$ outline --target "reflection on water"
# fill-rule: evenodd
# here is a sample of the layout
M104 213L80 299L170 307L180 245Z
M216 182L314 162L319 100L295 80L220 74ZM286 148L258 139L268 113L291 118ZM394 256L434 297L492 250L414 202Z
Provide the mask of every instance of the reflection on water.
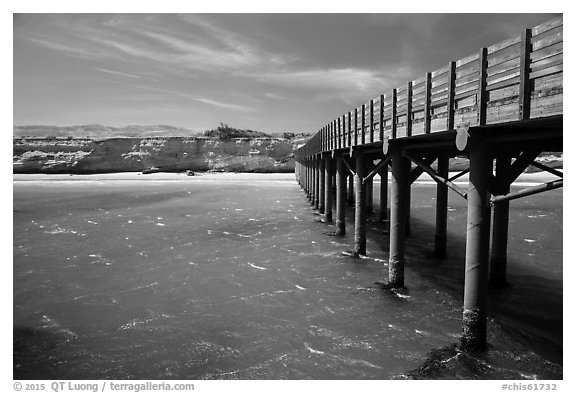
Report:
M460 332L466 204L451 194L449 218L449 257L442 259L432 257L435 188L427 184L413 186L412 235L408 241L406 291L384 291L375 283L387 276L387 225L369 221L368 257L357 261L343 254L352 244L351 233L344 238L325 236L334 229L320 222L294 181L216 182L182 182L15 182L14 192L14 378L78 379L333 379L444 378L562 378L562 190L512 202L509 273L510 286L490 292L489 351L484 354L463 354L455 348Z

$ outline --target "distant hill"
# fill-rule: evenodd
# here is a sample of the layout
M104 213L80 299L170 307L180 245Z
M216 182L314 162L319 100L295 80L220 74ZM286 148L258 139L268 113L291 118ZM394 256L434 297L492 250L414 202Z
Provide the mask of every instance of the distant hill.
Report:
M66 126L48 126L44 125L16 126L13 127L13 137L23 137L27 136L36 137L66 137L81 138L106 139L120 137L168 137L177 136L188 137L199 136L203 134L202 132L194 131L185 128L166 125L131 125L124 127L113 127L96 124L90 125Z
M161 137L193 137L204 136L223 140L233 138L282 138L290 140L294 143L303 144L310 138L312 134L286 132L282 134L272 134L246 129L238 129L222 123L216 128L204 131L194 131L181 127L176 127L168 125L131 125L123 127L114 127L97 124L85 125L63 126L34 125L24 126L13 126L13 137L18 138L26 137L49 138L87 138L95 140L103 140L113 138L121 138L125 137L134 138Z

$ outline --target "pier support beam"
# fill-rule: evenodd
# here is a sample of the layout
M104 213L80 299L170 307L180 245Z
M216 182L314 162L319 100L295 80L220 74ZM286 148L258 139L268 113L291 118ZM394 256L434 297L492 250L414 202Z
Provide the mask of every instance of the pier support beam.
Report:
M366 255L366 186L362 179L366 176L365 165L366 167L365 158L362 154L357 153L356 160L356 173L354 177L355 201L355 246L354 253L357 255Z
M379 173L381 181L380 186L380 203L379 220L382 221L386 220L388 217L388 213L387 209L388 203L387 201L388 197L388 165L381 169Z
M405 239L406 227L407 204L409 204L408 193L408 180L410 168L410 161L399 151L392 154L392 177L390 201L390 240L389 263L389 274L388 285L391 287L400 288L404 286Z
M446 254L447 240L447 215L448 193L448 187L444 184L437 183L436 212L435 243L435 256L443 256ZM449 163L449 157L439 157L437 161L437 172L439 176L445 179L448 179Z
M470 139L470 170L468 200L466 251L463 324L463 330L461 345L463 349L474 350L483 350L486 346L487 287L488 277L490 230L490 195L489 190L492 171L492 159L487 148L482 140L476 140Z
M348 180L348 187L347 200L350 205L353 205L354 203L354 176L350 174Z
M308 198L309 201L313 200L312 199L312 183L311 178L312 180L311 171L311 163L309 159L307 159L306 162L306 191Z
M490 285L499 286L506 284L507 247L509 218L509 200L494 204L492 231L492 244L490 260ZM496 176L498 177L506 172L510 166L511 162L510 157L498 157L496 160ZM507 195L510 191L510 186L506 185L502 190L498 190L500 195Z
M346 232L345 225L346 192L348 172L348 170L345 165L342 157L338 156L337 160L336 177L336 236L344 236Z
M324 199L324 203L325 223L332 223L332 201L333 183L333 179L332 158L327 156L324 163L325 189Z
M319 175L319 192L318 190L319 195L318 208L320 214L324 214L325 210L325 205L326 183L326 178L325 171L326 173L325 162L326 158L320 156L318 161Z
M371 215L373 211L373 178L372 178L368 180L367 180L365 185L366 187L366 211L367 215Z
M319 209L320 194L319 191L320 178L319 161L320 160L316 159L314 161L314 207L315 209Z
M406 189L405 196L406 200L405 209L406 209L405 216L405 233L406 237L410 237L411 233L410 220L411 212L410 214L411 206L411 183L406 185ZM411 168L411 163L409 163L409 172Z

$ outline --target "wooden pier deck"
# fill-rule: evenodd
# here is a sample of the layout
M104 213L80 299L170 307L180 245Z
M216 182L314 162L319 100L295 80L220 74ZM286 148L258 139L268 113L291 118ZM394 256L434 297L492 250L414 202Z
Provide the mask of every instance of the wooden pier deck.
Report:
M479 50L474 54L458 61L451 61L445 66L371 100L327 123L303 146L296 151L296 178L312 202L330 224L333 219L333 199L335 199L336 234L345 235L345 204L347 199L354 199L354 250L356 254L366 254L366 222L367 206L371 208L372 180L377 173L382 179L380 192L381 206L387 206L388 192L388 167L391 167L390 217L386 217L388 209L381 209L379 219L390 221L388 287L404 287L404 239L409 230L410 185L426 171L437 183L435 251L438 256L446 253L447 208L447 193L450 188L468 202L462 347L468 349L483 349L486 345L486 296L489 282L495 285L505 283L509 201L563 186L562 173L534 161L540 153L563 151L563 18L559 17L534 27L526 29L518 36ZM558 176L558 180L512 193L509 186L530 164ZM462 155L469 159L469 169L450 178L448 174L449 158ZM469 171L469 187L465 190L453 183L455 179Z

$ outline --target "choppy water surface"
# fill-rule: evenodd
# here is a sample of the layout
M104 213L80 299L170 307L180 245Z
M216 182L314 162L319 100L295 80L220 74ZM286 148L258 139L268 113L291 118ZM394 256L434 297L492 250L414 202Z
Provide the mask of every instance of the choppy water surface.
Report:
M460 332L464 266L466 201L451 193L449 215L449 257L440 260L432 257L435 187L425 184L413 186L412 236L408 241L406 291L384 292L373 283L387 276L387 225L370 221L367 259L355 260L341 254L352 246L352 237L337 238L326 235L334 228L321 223L294 180L204 181L190 178L185 181L40 181L14 182L14 378L117 379L320 379L457 378L562 378L562 190L512 202L509 271L510 286L490 292L489 352L473 355L462 353L455 348Z

